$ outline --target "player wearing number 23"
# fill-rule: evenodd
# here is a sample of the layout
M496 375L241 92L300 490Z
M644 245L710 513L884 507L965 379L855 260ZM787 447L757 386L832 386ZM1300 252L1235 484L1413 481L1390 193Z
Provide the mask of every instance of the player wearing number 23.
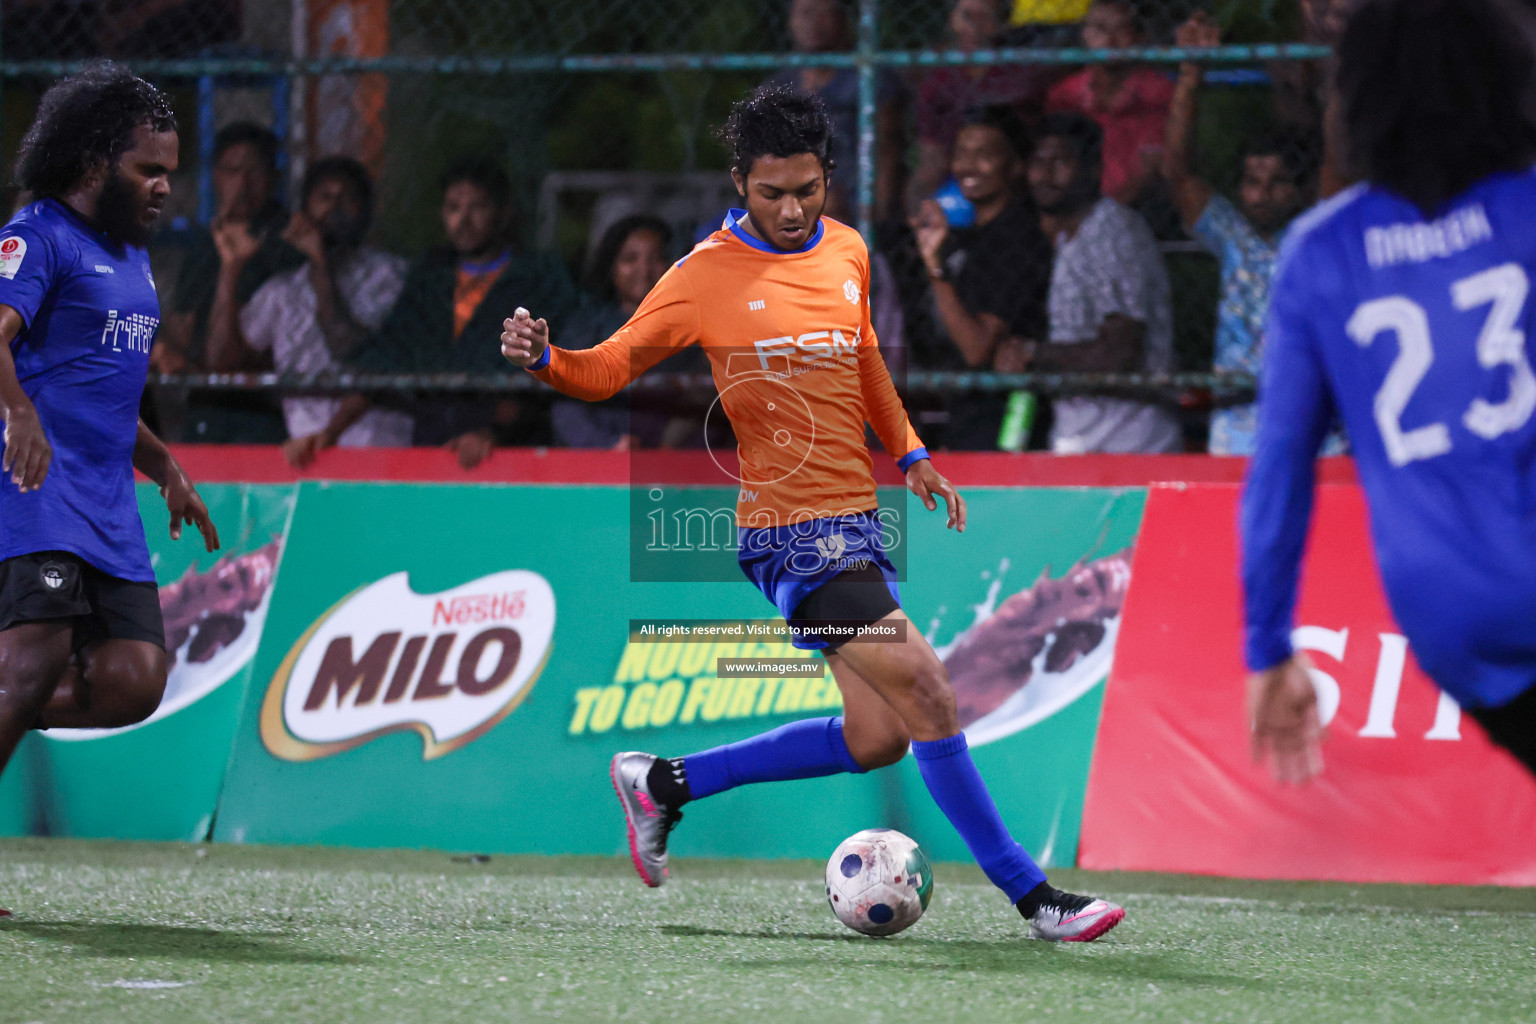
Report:
M1299 781L1319 770L1315 703L1290 637L1301 555L1311 512L1315 456L1336 408L1346 425L1371 513L1371 535L1389 604L1423 669L1501 743L1536 770L1536 387L1527 342L1532 329L1532 282L1536 275L1536 129L1528 101L1536 84L1530 15L1503 0L1369 0L1356 9L1341 45L1339 83L1351 151L1366 179L1300 219L1282 251L1267 329L1257 444L1242 503L1243 572L1246 594L1246 644L1256 755L1274 754L1278 775ZM1407 47L1463 57L1489 74L1450 83L1394 81L1403 67L1451 68L1456 58L1419 61ZM1486 94L1462 100L1478 111L1457 126L1435 116L1431 105L1458 93L1452 86Z

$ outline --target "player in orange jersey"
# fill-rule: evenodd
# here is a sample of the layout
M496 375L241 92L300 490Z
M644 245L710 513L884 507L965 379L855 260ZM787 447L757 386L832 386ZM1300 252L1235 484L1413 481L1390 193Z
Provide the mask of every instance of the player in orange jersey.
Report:
M965 502L935 469L910 424L883 362L869 321L869 255L857 231L822 216L831 171L830 124L819 99L794 88L760 89L734 107L721 135L733 152L732 176L746 206L666 273L619 333L591 350L567 351L551 345L548 324L520 308L505 324L501 347L506 358L567 395L594 401L610 397L660 360L688 344L702 345L739 445L738 545L741 567L790 624L797 647L822 650L844 699L844 716L795 722L750 739L675 759L628 751L614 756L610 772L627 816L632 860L648 886L666 880L667 841L685 803L748 783L862 772L898 762L911 747L928 790L992 881L1016 904L1036 938L1089 942L1116 926L1124 909L1103 900L1059 891L1008 832L970 757L945 667L899 607L895 570L882 546L872 465L863 430L867 421L906 474L907 485L931 511L943 499L951 529L965 529ZM847 643L854 631L878 623L898 640Z

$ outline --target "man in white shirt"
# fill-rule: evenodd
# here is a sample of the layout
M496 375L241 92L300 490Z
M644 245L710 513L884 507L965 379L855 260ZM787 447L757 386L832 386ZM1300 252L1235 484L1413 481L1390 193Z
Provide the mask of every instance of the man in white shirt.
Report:
M340 370L346 357L369 332L378 329L402 290L407 261L362 244L371 222L372 183L364 167L352 158L332 157L314 163L305 176L299 209L290 220L283 237L306 257L305 265L269 279L229 323L211 325L209 347L238 353L237 362L256 365L269 358L277 371L305 373ZM409 446L413 430L409 414L371 408L335 440L341 446ZM284 398L283 407L290 444L324 429L342 404L341 398L313 396Z
M1100 195L1102 132L1092 120L1077 114L1056 114L1042 121L1027 175L1045 234L1055 242L1056 251L1049 296L1049 343L1027 346L1028 367L1040 371L1166 372L1172 369L1172 322L1170 289L1166 270L1150 229L1138 214L1114 200ZM1143 401L1097 395L1057 399L1051 449L1061 455L1095 452L1156 453L1183 450L1181 428L1171 408Z

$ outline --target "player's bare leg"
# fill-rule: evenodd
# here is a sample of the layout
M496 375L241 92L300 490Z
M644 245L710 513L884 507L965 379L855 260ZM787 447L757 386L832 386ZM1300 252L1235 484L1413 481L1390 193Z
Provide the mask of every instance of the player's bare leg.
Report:
M4 769L21 738L32 726L70 664L73 623L65 621L23 623L0 632L0 773Z
M119 728L141 722L155 712L163 695L167 676L166 652L156 644L141 640L113 639L89 645L70 664L38 718L44 728Z
M901 642L859 642L845 644L827 658L841 684L842 672L854 675L889 707L909 732L912 739L930 741L952 736L960 731L954 694L942 662L904 613L898 609L881 619L882 623L897 624L905 636Z
M897 763L907 754L912 736L900 715L847 661L834 654L827 654L826 661L842 694L844 706L842 728L844 741L856 761L867 771Z
M971 760L959 723L954 694L946 672L935 652L899 608L879 621L899 628L903 638L897 642L848 642L828 659L846 674L850 668L857 678L886 701L915 741L912 748L929 793L960 834L983 870L1013 900L1036 938L1064 941L1092 941L1116 926L1124 916L1123 909L1104 900L1062 892L1049 885L1040 869L1008 833Z
M70 663L73 623L67 622L26 622L0 632L0 773L2 773L21 738L32 725ZM9 910L0 909L0 917L11 917Z

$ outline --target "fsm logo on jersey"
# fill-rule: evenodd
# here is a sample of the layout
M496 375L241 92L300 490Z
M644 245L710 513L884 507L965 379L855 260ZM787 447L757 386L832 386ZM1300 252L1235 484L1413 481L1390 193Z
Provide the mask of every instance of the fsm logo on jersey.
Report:
M264 745L274 756L293 761L313 760L348 750L389 732L411 730L422 736L424 761L441 757L481 737L514 710L534 685L549 656L555 619L553 589L541 575L524 569L496 573L437 594L415 594L405 572L396 573L351 593L322 615L296 642L272 679L263 705L260 728Z

